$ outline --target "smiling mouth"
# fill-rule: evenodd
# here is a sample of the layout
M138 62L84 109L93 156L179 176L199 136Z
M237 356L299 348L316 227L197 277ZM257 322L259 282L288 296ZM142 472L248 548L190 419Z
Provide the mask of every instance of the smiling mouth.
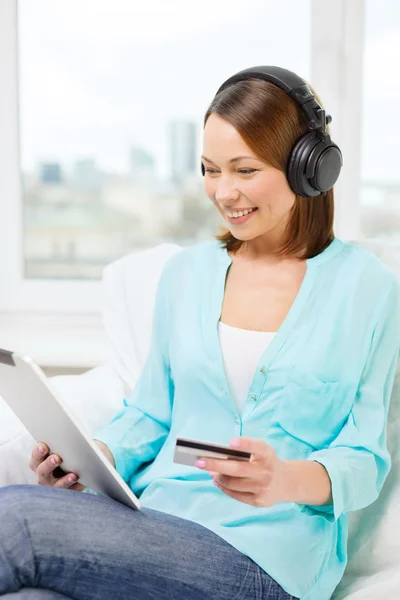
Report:
M227 211L226 209L225 213L231 218L239 218L247 215L257 210L257 206L253 208L240 210L238 211Z

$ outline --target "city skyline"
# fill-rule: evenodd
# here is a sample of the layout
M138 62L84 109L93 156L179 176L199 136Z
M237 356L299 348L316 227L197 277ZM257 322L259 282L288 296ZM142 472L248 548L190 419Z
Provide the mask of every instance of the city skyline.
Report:
M197 151L197 126L192 120L176 119L167 124L166 141L168 148L168 170L164 179L177 183L189 176L200 174L200 157ZM66 179L82 182L85 178L85 185L90 187L90 180L94 186L98 181L98 176L108 172L94 156L79 155L75 157L72 163L66 163L56 157L52 160L40 159L33 169L23 171L25 175L38 175L42 182L59 183ZM163 179L157 169L157 158L148 149L132 143L127 153L125 168L118 171L119 175L130 175L139 179L154 177L159 180Z

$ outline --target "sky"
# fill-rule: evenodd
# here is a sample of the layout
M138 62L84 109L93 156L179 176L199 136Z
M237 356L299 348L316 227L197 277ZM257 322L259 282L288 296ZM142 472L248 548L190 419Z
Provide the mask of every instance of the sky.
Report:
M198 123L200 148L203 116L219 85L230 75L243 68L260 64L277 64L289 68L309 80L311 71L310 48L310 0L190 0L149 0L139 2L128 0L19 0L19 39L21 150L23 169L34 170L40 161L56 161L71 166L76 159L94 157L102 168L122 172L127 171L130 146L142 147L154 155L161 175L166 175L168 171L167 124L172 119L189 119ZM400 181L397 156L400 136L400 123L394 108L399 99L400 81L395 75L400 63L400 3L396 0L367 0L367 12L364 69L363 141L362 172L370 179Z
M276 6L266 0L205 0L198 2L183 0L148 0L141 2L125 0L20 0L20 95L23 166L32 167L39 159L71 161L79 155L95 155L102 166L118 170L126 168L129 146L140 145L155 154L162 172L167 171L167 121L176 118L191 119L198 123L200 135L203 116L219 85L228 77L240 69L259 64L284 64L308 78L310 67L310 34L309 3L296 0L281 2ZM294 52L290 41L299 26L307 43L302 43L300 52ZM274 23L286 20L288 5L293 16L284 33Z

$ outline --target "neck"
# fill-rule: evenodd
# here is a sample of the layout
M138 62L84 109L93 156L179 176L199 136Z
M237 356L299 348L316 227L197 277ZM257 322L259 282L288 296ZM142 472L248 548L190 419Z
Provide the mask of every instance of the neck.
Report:
M279 251L286 239L286 232L284 227L277 227L266 233L251 240L246 241L245 240L237 254L245 260L262 263L275 264L286 262L298 262L302 260L300 257L284 255L280 255Z

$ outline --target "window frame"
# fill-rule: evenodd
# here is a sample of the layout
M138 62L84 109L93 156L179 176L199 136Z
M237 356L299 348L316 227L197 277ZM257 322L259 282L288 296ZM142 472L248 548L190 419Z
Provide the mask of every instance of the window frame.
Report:
M337 236L347 240L360 240L361 224L360 199L361 195L361 138L362 116L363 64L365 44L365 0L354 0L350 1L312 0L312 22L311 26L312 40L311 56L312 64L312 84L321 96L327 109L333 116L333 121L330 127L332 139L341 148L343 155L343 165L339 180L335 186L335 232Z
M17 25L18 11L17 0L4 0L0 5L0 89L5 90L0 99L0 129L2 136L0 143L0 218L0 276L3 290L0 296L0 311L63 314L99 314L101 307L101 281L47 280L29 280L24 277L23 213L19 147L18 99L18 34Z

